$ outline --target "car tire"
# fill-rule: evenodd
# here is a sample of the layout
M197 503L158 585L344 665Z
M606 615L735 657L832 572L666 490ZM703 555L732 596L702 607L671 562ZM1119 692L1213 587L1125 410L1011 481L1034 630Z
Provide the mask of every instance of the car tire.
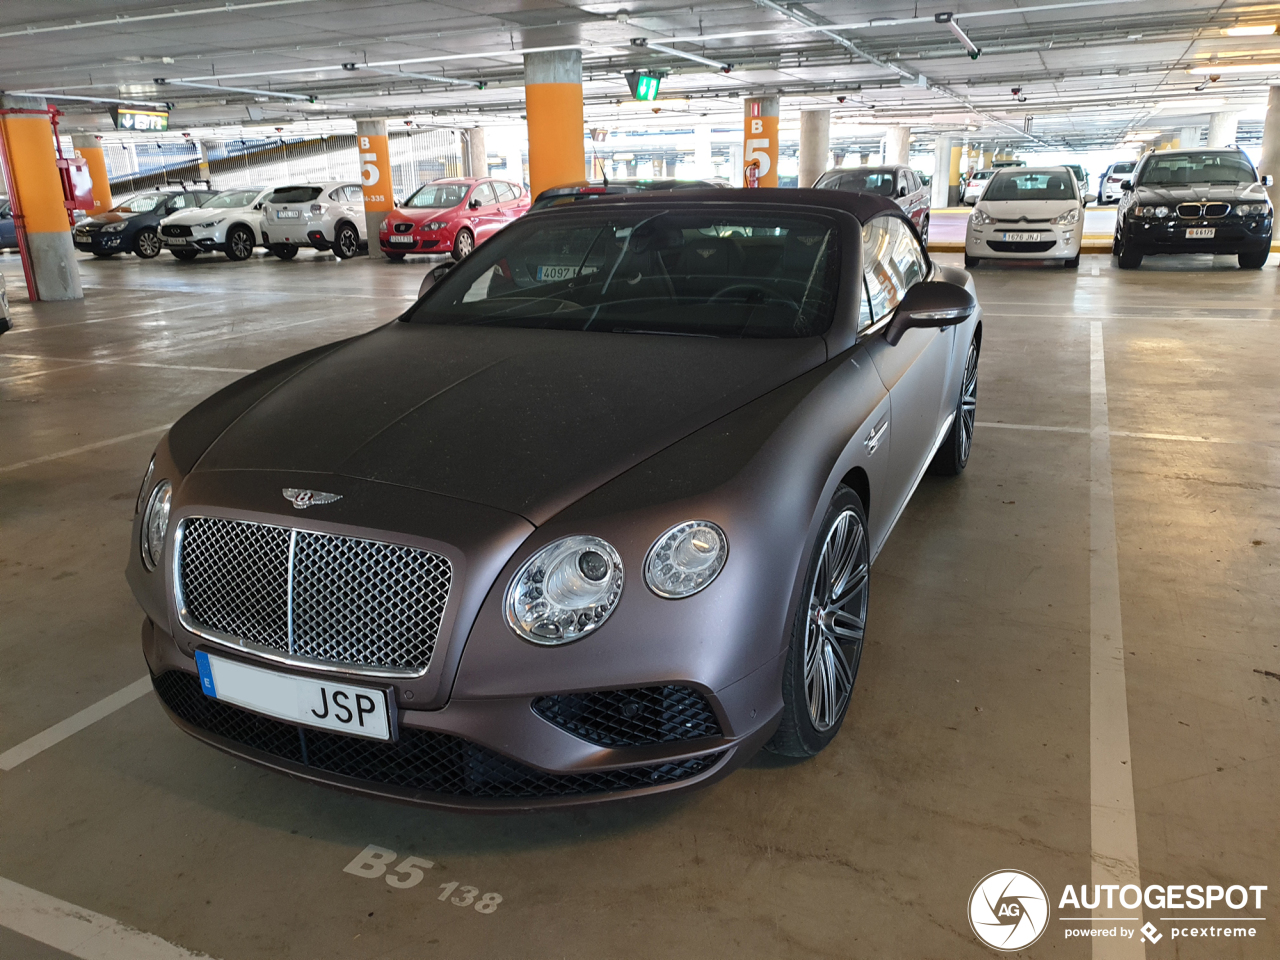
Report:
M1080 265L1080 256L1078 253L1077 255L1064 261L1064 267L1068 269L1077 269Z
M108 259L112 258L116 254L113 252L104 252L94 251L93 256L100 259Z
M815 546L808 561L801 600L792 629L782 680L783 709L780 724L765 748L779 755L802 758L816 755L836 736L847 712L863 648L869 588L869 536L864 506L856 492L842 484L836 491L824 517ZM834 584L828 571L836 570Z
M172 250L174 257L182 261L193 261L198 255L200 251L187 249L185 250Z
M1126 241L1122 230L1117 230L1113 242L1113 254L1117 259L1120 269L1135 269L1139 267L1143 259L1143 252L1132 243Z
M1264 250L1248 252L1242 252L1238 254L1238 261L1241 269L1261 269L1265 264L1270 252L1269 248Z
M929 224L929 218L925 217L920 231L921 239L921 245L927 252L928 248Z
M977 380L980 349L979 341L975 338L970 344L966 358L959 397L950 429L929 465L928 473L941 476L957 476L965 469L970 455L976 422Z
M355 257L359 251L359 236L356 227L348 222L342 222L336 227L334 240L331 248L336 257L343 260Z
M475 243L474 236L468 228L462 228L458 232L455 238L453 248L451 255L455 261L460 261L474 250Z
M152 259L159 255L164 246L157 231L152 228L143 228L136 235L133 246L133 252L142 259Z
M237 262L248 259L252 255L255 244L255 239L251 230L243 226L233 226L227 233L225 243L225 254L229 260Z
M981 258L972 256L965 254L964 261L965 268L972 268L976 267L980 264Z
M271 253L282 260L291 260L296 257L299 251L299 246L291 244L277 244L270 247Z
M392 262L400 262L404 261L406 254L402 252L390 252L384 251L385 258Z

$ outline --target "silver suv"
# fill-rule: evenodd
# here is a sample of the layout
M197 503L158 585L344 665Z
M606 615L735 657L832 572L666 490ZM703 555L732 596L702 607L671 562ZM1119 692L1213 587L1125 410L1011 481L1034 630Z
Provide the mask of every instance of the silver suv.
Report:
M261 227L262 243L280 259L292 259L303 245L320 250L331 250L339 259L348 259L367 249L367 244L362 189L358 183L333 181L324 183L298 184L278 187L263 201Z

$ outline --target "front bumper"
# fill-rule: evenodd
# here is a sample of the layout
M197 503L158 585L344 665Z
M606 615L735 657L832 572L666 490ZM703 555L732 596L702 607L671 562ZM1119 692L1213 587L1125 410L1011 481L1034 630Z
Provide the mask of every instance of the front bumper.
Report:
M971 220L967 226L965 253L971 257L1010 259L1045 260L1071 259L1080 255L1083 230L1082 222L1070 225L1057 225L1045 223L1023 226L1019 224L999 223L977 226ZM1039 239L1032 241L1008 241L1002 238L1009 233L1036 233Z
M191 235L183 237L170 237L161 232L162 241L165 248L171 250L197 250L203 252L225 252L225 231L217 228L202 230L198 228L191 228Z
M419 231L404 234L396 233L380 233L379 244L383 252L400 254L413 253L429 253L436 254L452 252L454 237L442 230L429 232Z
M131 244L125 242L125 231L107 233L99 230L88 233L84 233L73 231L72 237L74 246L78 251L93 253L113 253L128 252L131 248Z
M1250 253L1270 248L1272 237L1272 218L1260 218L1249 220L1231 220L1226 218L1188 219L1171 217L1155 221L1129 220L1122 227L1128 241L1145 254L1182 254L1186 253L1225 254ZM1187 229L1212 228L1216 232L1212 238L1187 238Z

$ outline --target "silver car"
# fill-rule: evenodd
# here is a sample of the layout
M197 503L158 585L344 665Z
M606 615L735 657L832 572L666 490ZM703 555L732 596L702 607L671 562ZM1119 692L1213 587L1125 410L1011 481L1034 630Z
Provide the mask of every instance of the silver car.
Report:
M349 259L367 248L367 240L362 187L357 183L342 181L332 181L323 183L307 183L277 187L263 202L260 226L263 242L273 254L282 259L292 259L303 245L323 251L331 250L339 259Z
M185 210L167 217L160 222L159 231L163 245L180 260L194 260L201 252L222 251L231 261L242 261L251 256L254 248L262 244L260 209L271 188L253 186L223 191L198 208Z

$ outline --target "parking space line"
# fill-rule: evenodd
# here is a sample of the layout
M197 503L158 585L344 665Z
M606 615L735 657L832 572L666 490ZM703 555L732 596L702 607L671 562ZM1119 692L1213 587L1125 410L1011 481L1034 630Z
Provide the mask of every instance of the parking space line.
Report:
M187 960L208 955L193 953L160 938L137 930L110 918L0 877L0 925L41 943L82 960Z
M1090 731L1091 874L1093 884L1140 885L1129 728L1110 449L1109 417L1102 321L1090 321ZM1093 937L1092 952L1093 960L1145 960L1145 943L1138 939ZM1106 924L1095 910L1094 928ZM1143 922L1139 905L1135 922Z
M10 771L25 761L113 713L149 692L152 688L151 677L147 675L58 723L0 754L0 771Z
M1203 436L1111 430L1108 436L1115 437L1158 440L1174 442L1206 443L1234 445L1252 445L1270 447L1276 444L1260 441ZM975 425L979 427L1019 430L1083 434L1090 433L1090 429L1081 427L1040 425L998 422L986 422L978 421Z
M140 431L84 445L59 452L38 457L12 464L0 466L0 473L5 473L99 449L119 443L139 438L168 429L173 424L163 424Z
M120 365L138 367L156 368L203 372L222 372L240 374L254 373L256 368L231 368L208 366L198 366L163 363L134 361L105 358L88 360L25 354L0 354L0 358L31 361L38 360L49 362L64 362L80 365ZM59 371L40 371L51 373Z

